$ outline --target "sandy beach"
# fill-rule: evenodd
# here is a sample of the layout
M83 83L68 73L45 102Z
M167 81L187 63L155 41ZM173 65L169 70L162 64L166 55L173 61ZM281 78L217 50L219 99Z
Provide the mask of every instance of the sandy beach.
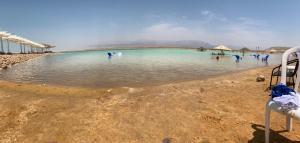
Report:
M142 142L175 143L190 142L201 143L208 142L212 143L217 142L264 142L264 109L269 93L266 89L268 85L271 67L267 67L223 75L203 80L170 84L140 88L130 88L126 87L111 89L95 89L64 87L42 85L20 84L3 81L0 82L0 142L6 143L15 142L23 142L27 143L36 142L56 143L93 142ZM294 129L291 133L285 132L285 117L276 113L272 113L271 126L272 131L271 136L271 141L278 142L291 142L300 138L296 133L300 131L299 121L294 121ZM263 82L256 82L256 77L260 74L265 75L268 79Z

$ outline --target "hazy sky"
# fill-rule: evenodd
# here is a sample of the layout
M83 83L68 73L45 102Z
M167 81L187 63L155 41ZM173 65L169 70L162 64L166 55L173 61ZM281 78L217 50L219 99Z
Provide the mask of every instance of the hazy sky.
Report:
M235 45L251 47L260 46L264 47L281 45L288 46L294 46L300 43L300 0L179 0L94 0L7 0L5 1L0 1L0 30L5 30L38 42L48 42L56 45L58 50L68 50L89 48L92 45L115 42L141 40L200 40L209 42L213 44Z

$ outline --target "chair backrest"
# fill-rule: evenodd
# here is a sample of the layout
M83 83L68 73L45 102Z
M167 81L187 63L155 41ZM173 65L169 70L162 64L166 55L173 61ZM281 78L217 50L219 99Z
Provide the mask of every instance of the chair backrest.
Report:
M300 52L300 46L298 47L294 47L284 52L283 56L282 57L282 66L281 79L281 83L286 85L286 81L287 67L287 63L289 55L293 53L297 53L297 57L300 62L299 58L300 56L299 57L298 52ZM300 68L297 67L295 70L297 70L294 72L296 72L298 76L297 77L296 81L295 82L295 86L294 90L297 91L298 91L299 84L300 80Z

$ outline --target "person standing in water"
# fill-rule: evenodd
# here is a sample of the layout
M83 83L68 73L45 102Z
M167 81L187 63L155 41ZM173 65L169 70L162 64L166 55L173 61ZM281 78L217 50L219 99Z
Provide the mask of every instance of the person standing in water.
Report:
M239 63L241 57L238 55L232 55L236 57L236 63Z
M112 53L110 52L107 53L109 60L112 56Z

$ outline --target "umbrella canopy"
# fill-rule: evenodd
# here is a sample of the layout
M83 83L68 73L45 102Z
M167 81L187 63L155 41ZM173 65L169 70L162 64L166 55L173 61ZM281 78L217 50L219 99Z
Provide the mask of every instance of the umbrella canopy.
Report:
M212 48L212 50L216 50L227 51L231 51L231 49L223 45L219 45L219 46Z
M48 49L56 47L56 46L51 45L49 44L43 43L41 44L45 46L45 48L49 48Z
M22 42L21 37L15 35L11 35L7 37L7 39L13 42L20 43Z
M245 47L239 50L242 51L246 51L244 52L248 51L252 51L251 50Z
M17 44L20 44L21 52L22 54L23 52L22 50L26 51L26 46L30 46L32 52L32 48L41 49L42 51L47 48L51 48L56 47L51 45L46 45L34 42L28 39L15 35L12 34L5 31L0 31L0 54L2 54L4 53L3 46L3 40L7 40L7 45L8 51L9 53L9 42L13 42Z
M7 37L11 34L4 31L0 31L0 37Z
M27 39L14 35L10 35L6 38L9 40L17 43L29 45L33 47L40 48L45 48L45 46L41 44L37 43Z

